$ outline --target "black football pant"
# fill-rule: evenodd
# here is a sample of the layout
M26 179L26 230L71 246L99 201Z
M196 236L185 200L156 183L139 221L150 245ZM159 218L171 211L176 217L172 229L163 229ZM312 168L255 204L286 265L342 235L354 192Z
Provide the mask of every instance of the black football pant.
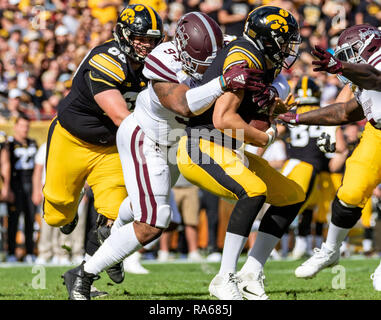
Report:
M16 247L16 236L18 229L18 225L20 214L24 214L24 230L25 242L26 254L34 254L34 242L33 237L35 217L35 211L36 209L31 199L32 191L32 182L23 181L23 184L18 184L12 185L12 190L15 196L15 200L13 204L8 204L8 251L9 255L14 255Z

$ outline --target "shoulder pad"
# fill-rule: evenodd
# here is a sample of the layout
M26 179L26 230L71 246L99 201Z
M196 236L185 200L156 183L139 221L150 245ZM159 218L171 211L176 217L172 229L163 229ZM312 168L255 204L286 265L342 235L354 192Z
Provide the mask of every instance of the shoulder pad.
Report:
M161 44L157 47L146 57L145 61L145 65L143 70L143 74L147 79L151 80L155 80L179 83L176 75L182 68L181 62L178 58L178 53L176 48L173 42L166 42Z

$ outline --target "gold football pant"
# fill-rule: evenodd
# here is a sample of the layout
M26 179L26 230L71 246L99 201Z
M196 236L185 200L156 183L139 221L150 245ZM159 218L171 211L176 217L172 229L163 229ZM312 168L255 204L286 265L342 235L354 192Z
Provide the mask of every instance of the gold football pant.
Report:
M363 208L368 200L371 196L374 189L381 181L381 130L376 129L369 123L367 123L361 137L360 142L346 162L346 167L342 184L339 189L337 194L338 198L347 204L362 208Z
M87 143L73 136L60 125L57 119L54 119L49 130L47 151L46 180L43 190L44 196L44 218L47 223L52 226L62 226L70 222L74 219L77 209L81 191L86 181L92 189L94 194L94 205L97 212L111 219L115 220L118 214L119 207L122 202L127 196L119 155L116 146L99 146Z
M317 174L312 164L296 159L288 159L285 163L281 171L283 175L296 182L303 190L306 195L306 199L298 213L302 213L306 209L312 209L316 206L318 199L318 191L319 193Z
M248 161L248 166L245 166L239 155L235 151L204 139L190 139L186 136L182 136L177 153L177 161L180 171L187 180L200 187L218 196L233 200L242 199L246 197L266 196L266 202L276 206L285 206L295 204L301 202L305 199L305 194L302 189L298 184L284 176L279 172L270 166L267 161L255 155L246 154Z

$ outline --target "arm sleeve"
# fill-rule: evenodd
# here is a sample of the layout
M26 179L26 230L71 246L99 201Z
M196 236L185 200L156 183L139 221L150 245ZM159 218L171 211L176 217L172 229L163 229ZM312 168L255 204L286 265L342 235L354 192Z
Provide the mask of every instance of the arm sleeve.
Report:
M195 116L201 114L207 110L212 106L216 99L222 95L224 91L222 90L220 82L219 77L217 77L203 85L189 90L186 93L186 97L189 109Z

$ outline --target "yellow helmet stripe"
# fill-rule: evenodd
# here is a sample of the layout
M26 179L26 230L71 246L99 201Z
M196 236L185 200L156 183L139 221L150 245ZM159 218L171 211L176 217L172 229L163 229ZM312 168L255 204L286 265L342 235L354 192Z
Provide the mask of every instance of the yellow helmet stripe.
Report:
M157 30L157 21L155 13L151 7L149 6L145 6L145 7L148 11L151 17L152 23L152 30Z

